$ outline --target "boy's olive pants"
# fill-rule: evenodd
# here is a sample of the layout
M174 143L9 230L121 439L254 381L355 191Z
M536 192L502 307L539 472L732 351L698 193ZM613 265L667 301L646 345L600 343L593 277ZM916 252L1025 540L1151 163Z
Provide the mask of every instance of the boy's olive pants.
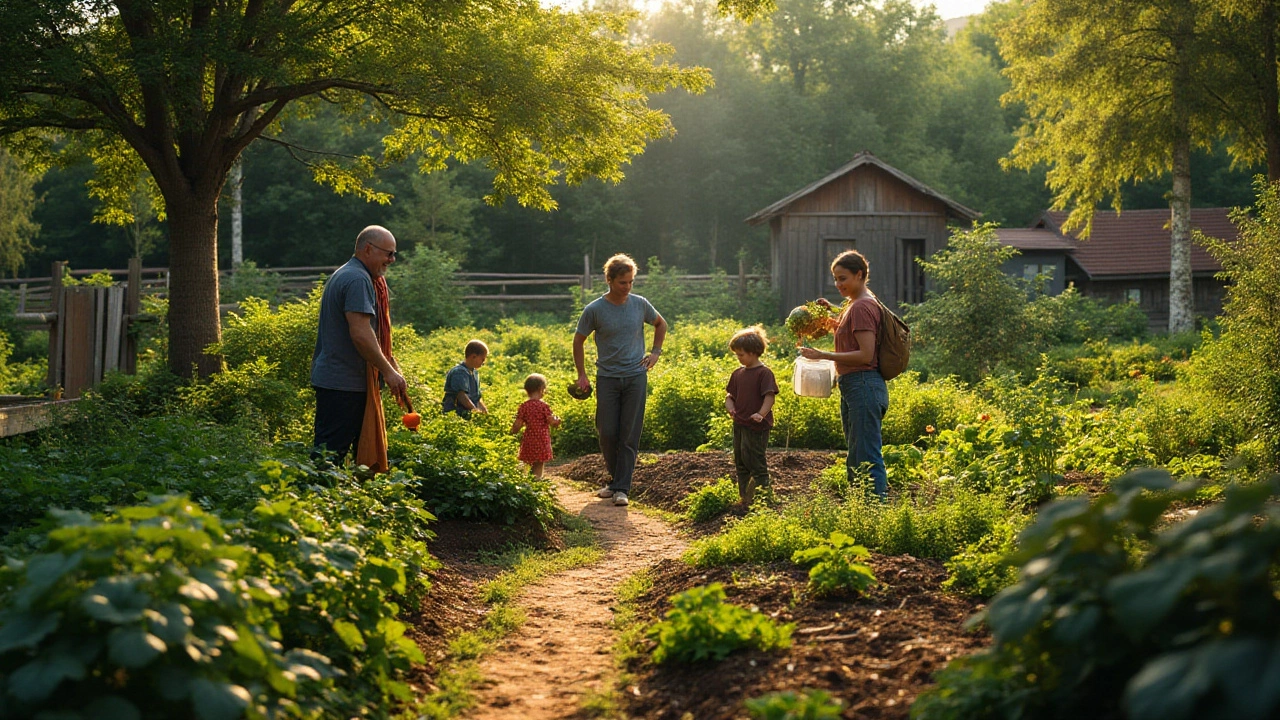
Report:
M768 429L755 430L735 424L733 430L733 450L740 498L745 502L751 502L756 488L769 488L770 482L766 459L766 450L770 433Z

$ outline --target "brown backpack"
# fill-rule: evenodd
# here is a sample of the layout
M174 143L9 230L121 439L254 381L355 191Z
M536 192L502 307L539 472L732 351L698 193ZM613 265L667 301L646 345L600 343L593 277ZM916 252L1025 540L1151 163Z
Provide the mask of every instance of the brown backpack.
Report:
M909 327L877 298L877 301L881 308L881 322L877 336L876 345L879 372L887 382L905 371L909 361L911 340Z

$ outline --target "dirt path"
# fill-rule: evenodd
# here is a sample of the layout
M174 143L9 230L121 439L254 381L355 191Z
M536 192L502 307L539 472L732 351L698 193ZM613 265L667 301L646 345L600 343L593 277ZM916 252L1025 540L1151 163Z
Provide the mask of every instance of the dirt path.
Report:
M477 689L479 704L468 716L477 720L564 718L574 716L585 692L602 690L613 671L610 651L614 636L610 626L616 586L630 575L664 559L678 557L685 545L665 523L595 497L593 493L576 490L557 478L559 498L567 511L582 515L594 525L608 554L602 563L560 573L525 589L517 601L529 617L525 625L479 665L485 683Z

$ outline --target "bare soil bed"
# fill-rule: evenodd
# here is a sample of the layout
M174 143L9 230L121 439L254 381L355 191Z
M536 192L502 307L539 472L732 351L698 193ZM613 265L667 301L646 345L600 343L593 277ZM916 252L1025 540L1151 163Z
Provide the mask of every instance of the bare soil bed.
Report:
M724 451L676 452L661 454L641 454L635 470L631 498L642 503L672 512L680 512L679 501L692 492L725 476L735 476L732 453ZM775 496L784 497L809 491L812 481L842 456L826 451L792 450L771 450L766 454ZM601 487L610 481L600 454L591 454L554 469L556 473L573 481Z
M798 625L789 650L772 653L754 651L732 654L722 662L693 666L654 666L638 659L629 670L639 678L634 688L625 693L628 717L675 720L687 716L706 720L748 717L741 703L746 699L781 690L823 689L846 702L843 717L870 720L908 717L911 701L932 683L932 675L955 656L969 653L987 644L987 637L962 630L964 622L981 606L978 602L941 592L939 588L947 573L939 562L907 556L872 556L869 562L881 584L864 598L815 600L804 595L807 571L787 563L753 567L725 567L702 571L672 560L655 567L655 586L639 602L647 621L659 619L670 607L666 598L689 588L713 582L724 583L729 601Z

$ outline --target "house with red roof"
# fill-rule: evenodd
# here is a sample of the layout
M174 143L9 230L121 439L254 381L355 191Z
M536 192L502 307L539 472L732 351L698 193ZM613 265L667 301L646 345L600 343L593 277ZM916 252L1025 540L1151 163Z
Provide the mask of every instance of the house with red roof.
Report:
M1068 214L1062 211L1046 211L1032 228L1003 228L996 231L1001 243L1018 249L1021 253L1006 264L1006 271L1029 280L1043 273L1046 279L1046 292L1056 295L1072 284L1084 295L1110 302L1135 301L1141 306L1153 331L1164 330L1168 324L1170 250L1169 209L1145 209L1095 213L1089 239L1080 239L1078 232L1066 233L1061 230ZM1225 284L1214 276L1222 267L1201 245L1193 244L1191 256L1195 316L1213 317L1221 312ZM1238 238L1238 228L1230 221L1228 208L1193 208L1191 215L1192 228L1210 236L1228 240Z

